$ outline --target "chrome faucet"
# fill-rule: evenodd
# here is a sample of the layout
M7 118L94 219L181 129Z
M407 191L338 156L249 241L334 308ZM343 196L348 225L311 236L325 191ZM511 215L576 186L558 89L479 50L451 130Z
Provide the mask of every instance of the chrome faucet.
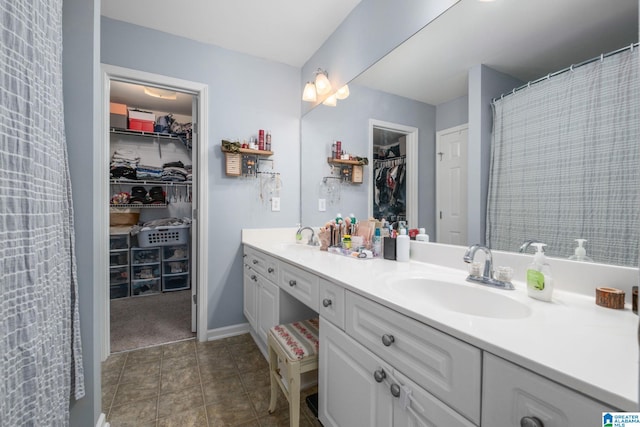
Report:
M528 239L530 240L525 240L520 247L519 250L520 253L525 253L531 244L536 243L543 243L538 240L534 239Z
M478 250L482 250L485 254L485 262L483 275L481 276L470 274L466 280L473 283L477 283L502 289L511 290L515 289L512 283L498 280L493 277L493 268L492 253L488 247L478 244L474 244L468 248L463 257L464 263L472 263L474 259L475 255Z
M297 230L296 235L297 239L299 235L301 241L302 237L302 232L305 230L310 230L311 234L307 243L309 245L316 246L319 244L317 240L316 238L315 240L315 233L313 229L313 228L307 226L305 227L301 227Z

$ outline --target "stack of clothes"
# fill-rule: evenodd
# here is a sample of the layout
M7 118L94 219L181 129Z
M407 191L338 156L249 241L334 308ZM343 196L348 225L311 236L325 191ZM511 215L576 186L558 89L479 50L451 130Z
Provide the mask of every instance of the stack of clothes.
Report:
M170 162L163 165L161 180L164 181L179 182L183 182L187 180L187 176L191 174L187 170L184 165L180 160L175 162Z
M162 177L163 168L154 166L146 165L138 165L137 170L137 179L142 180L160 180Z
M140 159L139 155L135 152L131 150L116 150L112 156L110 166L110 177L113 179L119 178L134 179L138 178L136 172Z

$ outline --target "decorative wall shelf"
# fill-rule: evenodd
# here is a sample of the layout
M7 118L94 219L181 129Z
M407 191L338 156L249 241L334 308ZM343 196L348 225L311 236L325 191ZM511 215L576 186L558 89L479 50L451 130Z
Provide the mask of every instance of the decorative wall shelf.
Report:
M255 176L257 172L258 160L259 157L267 157L273 155L273 151L262 150L258 150L243 148L238 148L234 151L230 151L223 146L221 146L221 150L225 155L225 173L229 176L238 176L247 175Z
M343 180L344 181L348 181L355 184L359 184L363 183L363 165L360 161L356 160L349 160L337 159L329 157L327 160L329 164L336 165L340 168L340 174Z

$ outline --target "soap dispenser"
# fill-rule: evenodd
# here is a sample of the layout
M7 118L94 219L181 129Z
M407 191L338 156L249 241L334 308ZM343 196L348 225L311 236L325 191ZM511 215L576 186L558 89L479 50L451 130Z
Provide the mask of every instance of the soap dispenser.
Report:
M570 260L580 261L585 262L593 262L593 259L592 259L586 255L586 250L583 246L583 244L588 240L584 239L575 239L576 242L578 242L578 246L575 250L574 255L570 256L569 259Z
M553 289L553 282L550 265L547 262L543 249L546 245L543 243L532 243L531 245L536 248L536 252L534 255L533 262L528 266L526 276L527 288L528 294L530 297L544 301L551 301Z

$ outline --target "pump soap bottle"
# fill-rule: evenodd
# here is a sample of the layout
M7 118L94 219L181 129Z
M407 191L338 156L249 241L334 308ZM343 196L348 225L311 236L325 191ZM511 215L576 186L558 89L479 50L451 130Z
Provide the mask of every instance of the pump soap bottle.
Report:
M535 247L537 251L534 256L532 263L528 266L526 276L528 294L530 297L544 301L551 301L553 289L553 282L550 265L547 262L543 249L546 245L543 243L532 243L531 245Z
M583 246L583 244L588 240L584 239L575 239L575 240L578 244L573 255L569 257L569 260L581 261L586 262L593 262L593 259L592 259L586 255L586 250Z

